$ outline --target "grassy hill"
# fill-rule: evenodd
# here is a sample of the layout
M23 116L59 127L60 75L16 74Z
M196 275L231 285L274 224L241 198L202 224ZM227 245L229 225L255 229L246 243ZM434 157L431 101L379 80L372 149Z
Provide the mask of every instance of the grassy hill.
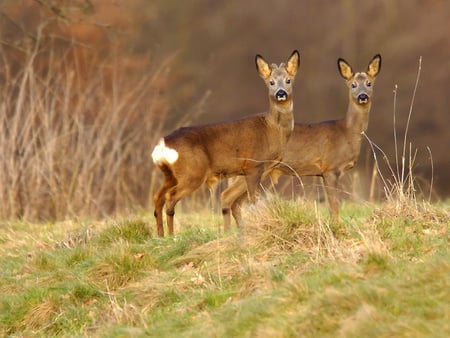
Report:
M218 233L217 228L222 218L209 211L197 214L178 213L176 237L159 239L155 235L153 216L141 215L95 222L73 220L51 224L34 224L23 222L1 224L0 253L0 336L178 337L449 337L450 263L449 242L450 204L434 205L410 202L396 204L391 202L379 205L344 204L342 211L342 223L332 224L320 206L300 200L290 201L270 197L245 211L246 227L231 234Z

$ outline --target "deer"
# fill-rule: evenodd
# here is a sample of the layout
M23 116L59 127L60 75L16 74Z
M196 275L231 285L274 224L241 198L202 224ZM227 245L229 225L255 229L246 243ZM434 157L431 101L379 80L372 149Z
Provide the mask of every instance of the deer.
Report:
M211 189L217 181L234 176L244 176L245 191L248 192L250 202L254 203L256 199L256 191L263 173L280 162L294 127L293 100L293 83L300 64L300 53L295 49L285 63L270 65L260 54L256 55L255 60L257 71L264 81L268 90L269 108L267 112L232 120L196 126L183 127L162 138L152 151L152 160L164 175L164 181L161 187L154 195L154 212L158 236L164 237L163 210L165 205L168 233L171 237L174 232L174 224L175 206L181 199L205 184ZM230 220L229 209L224 208L222 212L226 229L229 229ZM226 205L233 193L226 189L221 195L222 203Z
M263 174L263 179L269 177L275 186L281 175L294 176L318 176L322 178L328 203L328 207L333 220L339 221L339 212L340 204L338 193L340 179L346 171L354 167L359 155L363 136L368 127L369 113L371 108L374 82L381 69L381 55L377 54L372 58L364 72L354 72L348 62L341 58L336 61L340 75L345 79L348 90L348 96L349 100L346 114L344 118L335 120L324 121L316 123L295 123L293 132L287 144L283 159L280 163ZM233 181L228 189L242 192L240 196L235 195L233 200L229 201L233 216L238 226L242 224L241 206L246 196L242 191L246 188L239 176Z

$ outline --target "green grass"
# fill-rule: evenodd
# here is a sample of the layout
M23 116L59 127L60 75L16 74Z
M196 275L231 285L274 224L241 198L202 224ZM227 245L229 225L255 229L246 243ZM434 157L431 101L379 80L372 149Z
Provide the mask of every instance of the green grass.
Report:
M449 204L412 206L399 212L387 204L375 206L346 203L343 207L341 224L332 224L321 206L309 205L305 202L270 198L265 202L247 209L244 215L247 222L243 230L227 234L216 232L220 217L210 218L212 213L177 215L176 237L156 238L152 217L145 215L94 222L71 221L51 224L35 224L23 222L1 224L0 253L0 336L188 337L445 337L450 335L450 300Z

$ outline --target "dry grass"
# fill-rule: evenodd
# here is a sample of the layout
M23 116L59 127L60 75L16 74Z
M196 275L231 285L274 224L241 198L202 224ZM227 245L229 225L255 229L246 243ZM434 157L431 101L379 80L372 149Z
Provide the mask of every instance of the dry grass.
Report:
M356 260L361 243L356 243L352 240L347 240L345 234L346 230L341 223L335 223L326 216L321 207L314 203L299 199L287 201L273 195L269 195L267 201L262 202L255 207L248 207L245 219L253 220L247 224L244 230L247 239L246 245L253 248L257 248L263 252L269 257L283 256L287 251L295 251L299 248L316 263L331 259L336 260Z
M33 330L46 326L57 313L58 311L58 307L56 303L52 300L47 300L37 305L28 312L25 316L22 323L23 327Z
M19 69L13 72L8 66L8 60L4 58L3 71L0 75L0 146L2 150L2 167L0 171L0 219L62 219L73 216L101 216L126 211L138 206L146 206L152 166L149 157L149 150L159 136L167 109L158 94L165 84L164 65L137 76L129 76L127 67L117 64L84 59L79 54L67 52L62 54L52 50L41 50L38 42Z

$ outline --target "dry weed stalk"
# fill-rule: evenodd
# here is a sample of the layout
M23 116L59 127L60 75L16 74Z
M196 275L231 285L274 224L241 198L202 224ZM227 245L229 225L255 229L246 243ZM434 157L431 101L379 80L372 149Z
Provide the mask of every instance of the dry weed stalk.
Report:
M393 128L395 156L395 167L392 166L385 152L378 146L364 133L364 135L368 142L371 148L375 163L374 173L372 179L372 184L374 183L376 174L382 181L384 193L390 206L393 206L397 214L410 213L412 209L418 211L416 179L413 172L417 151L412 149L412 143L408 141L408 133L415 99L421 71L422 63L422 57L420 57L416 79L409 110L400 154L397 137L396 122L397 85L395 85L393 103ZM384 162L388 168L389 176L387 179L383 174L377 156L377 150L381 153ZM428 147L429 156L432 161L431 151ZM430 190L433 184L433 178L431 178ZM431 163L432 168L434 163Z

